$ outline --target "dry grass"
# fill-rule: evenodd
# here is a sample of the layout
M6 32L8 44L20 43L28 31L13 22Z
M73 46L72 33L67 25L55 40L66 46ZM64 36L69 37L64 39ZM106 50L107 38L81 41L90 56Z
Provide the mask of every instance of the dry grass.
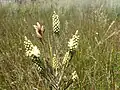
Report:
M44 56L49 56L48 50L44 49L42 45L36 37L36 35L33 26L37 21L42 21L45 25L45 38L48 43L49 41L54 49L54 41L52 38L52 20L51 18L54 10L56 10L59 15L61 24L61 33L60 41L63 45L60 45L60 55L64 56L64 54L67 50L67 46L68 38L71 38L72 34L77 30L79 30L80 39L79 44L79 48L76 54L70 62L75 68L79 77L79 82L68 89L71 90L120 90L120 84L119 82L120 78L120 60L119 62L120 56L120 43L119 39L120 21L119 23L120 18L116 12L115 8L110 10L101 5L97 7L90 6L79 10L74 6L68 9L63 8L59 9L52 7L48 9L41 9L39 4L31 4L27 5L24 5L14 8L11 5L7 6L0 6L0 90L33 90L33 88L38 88L38 90L46 90L47 86L43 85L43 80L40 76L36 69L31 60L25 56L23 41L24 41L24 36L27 36L34 44L38 46Z

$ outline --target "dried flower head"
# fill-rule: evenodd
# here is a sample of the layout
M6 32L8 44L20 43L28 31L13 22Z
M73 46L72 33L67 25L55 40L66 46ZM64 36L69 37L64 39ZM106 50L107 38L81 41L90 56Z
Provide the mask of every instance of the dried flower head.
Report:
M35 27L37 37L39 38L42 43L43 43L43 35L45 31L44 26L38 22L37 21L37 25L33 25L34 29Z
M56 34L59 34L60 28L60 24L59 17L56 13L55 10L52 17L53 28L53 32Z
M78 29L75 34L76 35L72 35L74 36L69 40L68 45L69 50L71 51L75 51L77 49L78 45L79 36L78 33Z
M38 48L36 47L38 46L34 46L30 40L29 41L25 35L25 37L24 44L26 53L26 57L27 56L31 57L33 55L37 57L41 56L40 55L40 52Z

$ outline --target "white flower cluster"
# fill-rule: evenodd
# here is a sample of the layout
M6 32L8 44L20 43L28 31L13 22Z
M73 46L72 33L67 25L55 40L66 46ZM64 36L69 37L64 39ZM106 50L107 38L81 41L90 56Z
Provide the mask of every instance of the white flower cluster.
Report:
M62 64L64 65L69 62L70 58L71 58L70 55L69 51L67 52L66 52L65 56L64 56Z
M75 34L76 35L73 35L72 39L69 40L68 45L69 50L72 51L76 50L78 46L79 35L78 34L78 29Z
M60 29L60 24L59 17L56 13L55 10L52 17L53 29L54 34L55 33L59 33Z
M37 57L41 56L40 55L40 52L38 48L36 47L38 46L34 46L30 40L29 41L25 35L25 37L24 44L26 53L26 57L27 56L31 57L33 55Z
M78 77L77 72L75 70L72 74L72 80L75 81Z

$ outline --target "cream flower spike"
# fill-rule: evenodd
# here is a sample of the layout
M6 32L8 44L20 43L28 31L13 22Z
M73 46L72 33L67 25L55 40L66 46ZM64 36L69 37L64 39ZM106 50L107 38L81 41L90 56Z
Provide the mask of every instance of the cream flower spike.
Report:
M72 79L74 82L77 78L78 80L78 76L76 71L75 70L72 74Z
M59 17L56 13L55 10L52 16L52 22L53 26L51 27L53 27L53 31L55 34L59 34L60 28L60 22Z
M78 46L79 37L78 33L78 29L75 33L75 35L73 35L73 37L69 40L68 45L69 50L72 51L76 50Z
M36 45L33 45L31 41L29 40L28 39L25 35L25 38L24 43L25 49L26 53L25 51L26 56L32 57L31 56L33 55L37 57L41 56L40 55L40 51Z

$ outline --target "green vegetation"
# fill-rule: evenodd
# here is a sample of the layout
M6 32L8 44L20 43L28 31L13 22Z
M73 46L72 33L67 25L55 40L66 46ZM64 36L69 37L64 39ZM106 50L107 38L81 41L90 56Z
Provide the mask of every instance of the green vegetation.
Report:
M59 40L61 44L59 46L59 53L57 53L59 57L63 58L68 48L67 43L72 36L78 29L79 35L79 45L77 50L75 54L70 62L71 67L68 68L67 73L73 68L74 68L78 76L78 80L69 87L68 90L120 90L120 38L119 34L120 30L120 25L119 8L108 8L101 4L97 6L90 5L86 7L78 8L74 5L68 8L62 7L58 8L54 5L46 9L42 8L42 4L38 3L30 4L22 5L11 4L4 6L0 5L0 90L34 90L35 88L39 90L50 90L48 84L43 84L48 82L44 78L39 73L31 59L25 56L24 37L26 36L31 42L39 48L42 57L51 58L49 50L50 46L51 46L53 50L52 52L54 55L56 48L56 43L53 39L52 17L54 10L59 15L60 23L60 35ZM33 25L39 21L45 24L45 31L44 35L45 41L45 46L43 46L37 37Z

